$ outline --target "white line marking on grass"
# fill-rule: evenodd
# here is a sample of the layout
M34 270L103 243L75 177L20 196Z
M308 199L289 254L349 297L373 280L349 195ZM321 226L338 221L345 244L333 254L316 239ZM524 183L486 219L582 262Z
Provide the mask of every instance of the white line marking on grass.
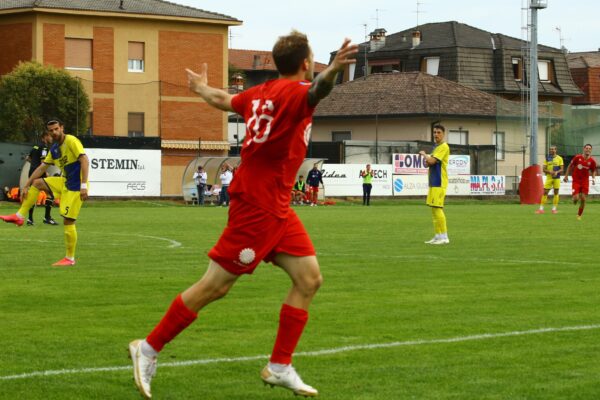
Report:
M302 352L295 353L294 356L320 356L355 351L397 347L406 346L414 346L432 344L454 343L508 337L550 333L559 332L580 331L600 329L600 324L553 328L552 327L535 329L531 330L481 334L438 339L419 339L407 341L346 346L336 348ZM69 375L74 374L104 372L109 372L131 370L132 366L115 366L111 367L106 367L71 369L38 371L13 375L0 376L0 381L7 380L15 380L43 376ZM161 368L170 367L178 367L198 365L252 361L268 359L268 355L228 358L204 359L175 362L158 363Z
M359 257L368 258L381 258L404 259L425 259L447 261L458 261L481 262L515 264L536 264L564 265L581 266L585 263L548 260L521 260L497 258L462 258L443 257L432 255L391 255L366 253L364 254L336 253L317 253L317 256L330 257L338 257L336 256L359 258Z
M127 234L113 233L109 235L116 236L127 236L129 237L133 236L148 239L153 239L163 241L169 242L168 248L174 248L183 247L181 243L175 240L167 238L137 234ZM48 243L55 243L56 241L38 239L18 238L12 238L2 238L3 241L27 242ZM125 243L105 243L107 242L99 243L87 242L82 242L77 245L83 246L87 245L102 246L108 245L115 246L130 246L130 244Z
M147 204L159 206L163 207L168 206L172 206L168 204L163 204L161 203L144 200L131 200L129 201L135 202Z
M173 248L182 247L181 243L175 240L167 238L153 236L143 235L135 234L137 235L132 235L138 237L152 239L160 240L169 242L171 244L167 247L169 248Z
M112 233L111 233L110 235L115 236L125 236L129 237L133 236L142 238L159 240L168 242L171 244L167 247L169 248L174 248L183 247L181 243L175 240L167 238L154 236L145 235L137 234Z

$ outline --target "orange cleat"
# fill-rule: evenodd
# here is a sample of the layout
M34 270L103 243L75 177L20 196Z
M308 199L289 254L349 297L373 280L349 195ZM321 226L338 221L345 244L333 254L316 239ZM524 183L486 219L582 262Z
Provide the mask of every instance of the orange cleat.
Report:
M543 209L539 209L534 212L537 214L544 214L545 211Z
M51 265L54 266L58 266L56 267L65 266L73 266L75 265L75 261L65 257L66 258L64 258L53 264Z
M12 223L18 226L22 226L24 224L25 220L24 218L20 218L17 214L10 214L12 215L0 216L0 219L7 223Z

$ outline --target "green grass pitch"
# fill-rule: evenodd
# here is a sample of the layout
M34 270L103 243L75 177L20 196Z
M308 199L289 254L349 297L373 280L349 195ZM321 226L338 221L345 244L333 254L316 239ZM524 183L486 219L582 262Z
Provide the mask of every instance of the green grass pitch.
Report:
M315 299L294 363L305 381L319 389L321 399L350 400L435 399L600 399L600 204L588 203L582 222L575 219L576 209L564 195L559 214L534 215L535 207L488 201L450 201L446 208L451 245L435 247L422 243L432 237L431 211L420 201L373 201L371 208L349 203L325 207L296 207L315 244L325 282ZM226 208L201 208L166 202L91 202L84 206L77 226L79 239L76 268L55 269L49 265L64 256L62 228L41 224L43 210L36 210L37 225L29 227L0 226L0 399L138 399L126 350L129 340L144 337L158 321L175 296L202 276L207 264L206 254L226 224ZM289 391L264 387L258 376L272 348L280 305L290 285L286 274L271 265L261 264L254 275L242 277L227 297L202 310L197 321L162 351L152 389L155 399L294 399ZM0 214L14 213L14 204L1 203Z

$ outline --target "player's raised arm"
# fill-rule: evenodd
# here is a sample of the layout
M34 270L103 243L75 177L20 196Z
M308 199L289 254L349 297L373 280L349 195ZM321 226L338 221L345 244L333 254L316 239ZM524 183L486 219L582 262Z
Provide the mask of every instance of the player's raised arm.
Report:
M332 90L338 72L342 72L347 64L355 63L356 61L353 57L358 51L358 45L350 43L350 39L346 38L341 47L337 52L331 64L315 78L309 91L308 97L309 105L316 106L320 100L326 97Z
M232 95L223 90L211 87L208 85L207 70L208 68L206 63L203 63L201 67L200 73L196 73L190 69L186 69L189 88L194 92L198 94L210 105L224 111L234 111L231 104Z

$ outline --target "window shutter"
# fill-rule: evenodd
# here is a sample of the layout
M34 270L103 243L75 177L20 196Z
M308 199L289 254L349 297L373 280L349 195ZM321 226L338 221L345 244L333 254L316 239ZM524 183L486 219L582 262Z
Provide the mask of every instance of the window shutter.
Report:
M144 60L144 43L142 42L129 42L128 45L128 59L131 60Z
M92 68L92 39L85 39L65 38L65 67L69 68Z

